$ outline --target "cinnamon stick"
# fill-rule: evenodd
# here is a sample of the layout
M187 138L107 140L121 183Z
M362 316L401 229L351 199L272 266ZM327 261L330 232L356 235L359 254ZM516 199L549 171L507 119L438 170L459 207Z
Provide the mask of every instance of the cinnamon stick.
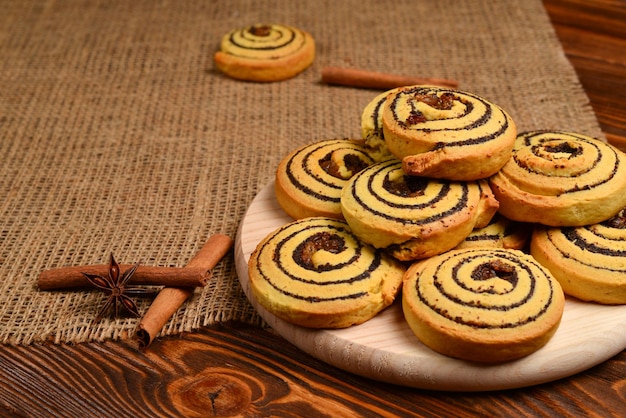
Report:
M458 88L458 82L450 79L407 76L378 72L350 68L330 67L326 67L322 69L322 81L328 84L346 86L386 90L404 86L415 85L432 85L453 88Z
M140 322L137 329L136 334L137 341L141 350L147 348L171 317L193 293L194 289L189 287L166 287L161 290ZM200 250L188 263L185 268L200 268L208 270L213 269L230 249L234 243L228 235L216 234L211 236Z
M210 278L211 274L208 270L200 267L196 268L164 267L146 266L140 265L130 279L129 284L134 285L151 285L174 286L202 287L206 285ZM38 278L38 288L41 290L53 290L67 288L74 288L87 287L91 286L89 281L84 277L83 273L99 275L105 277L109 274L109 265L88 265L86 266L76 266L56 268L42 271ZM133 266L129 264L120 264L121 271L125 271Z

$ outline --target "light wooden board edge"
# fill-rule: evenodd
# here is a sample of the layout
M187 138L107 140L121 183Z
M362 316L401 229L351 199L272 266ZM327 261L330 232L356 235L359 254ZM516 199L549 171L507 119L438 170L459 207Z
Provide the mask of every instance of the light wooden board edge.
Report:
M384 382L423 389L455 391L485 391L526 387L567 377L599 364L626 349L626 306L606 306L582 302L568 297L560 327L547 345L531 355L516 361L493 365L476 364L447 357L434 352L419 342L405 322L399 301L368 322L343 330L314 330L293 325L274 316L258 304L251 292L248 280L247 263L251 253L263 237L291 220L281 209L274 198L274 185L272 181L260 191L251 204L240 225L235 242L235 258L237 273L245 294L264 320L285 339L309 354L329 364L354 374Z

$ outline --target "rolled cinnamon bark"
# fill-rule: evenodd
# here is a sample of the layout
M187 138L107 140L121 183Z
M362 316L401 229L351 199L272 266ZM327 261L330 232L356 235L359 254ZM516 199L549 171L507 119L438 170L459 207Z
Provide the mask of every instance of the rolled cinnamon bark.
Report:
M189 297L193 294L194 287L166 287L161 290L140 322L136 332L136 338L140 349L147 348L171 317ZM232 239L228 236L220 234L216 234L211 236L200 250L188 263L185 268L198 268L210 270L216 266L233 245Z
M196 268L165 267L145 266L139 266L131 278L128 284L133 285L152 285L171 286L204 287L208 282L211 275L208 270L200 267ZM91 286L90 282L86 279L83 273L104 276L109 274L109 265L88 265L86 266L78 266L64 267L46 270L41 272L38 278L38 288L41 290L53 290L67 288L74 288L87 287ZM120 264L121 271L125 271L134 266L128 264Z
M406 76L348 68L332 67L326 67L322 69L322 81L328 84L375 89L392 89L398 87L414 85L431 85L454 88L458 88L458 82L450 79L421 77Z

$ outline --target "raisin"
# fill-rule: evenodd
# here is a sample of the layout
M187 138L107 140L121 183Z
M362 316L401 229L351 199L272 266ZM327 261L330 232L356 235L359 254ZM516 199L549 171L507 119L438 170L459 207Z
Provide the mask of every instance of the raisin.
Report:
M427 179L415 176L403 176L403 181L392 181L386 178L382 186L389 192L402 197L414 197L422 195L428 183Z
M300 265L306 268L315 269L312 258L315 253L320 250L324 250L335 254L339 253L345 249L345 241L339 236L326 232L321 232L313 235L301 243L296 249L294 255L295 261ZM323 270L323 265L317 268Z
M271 27L266 25L261 25L257 26L253 26L248 29L249 33L255 36L264 37L269 35L271 31Z

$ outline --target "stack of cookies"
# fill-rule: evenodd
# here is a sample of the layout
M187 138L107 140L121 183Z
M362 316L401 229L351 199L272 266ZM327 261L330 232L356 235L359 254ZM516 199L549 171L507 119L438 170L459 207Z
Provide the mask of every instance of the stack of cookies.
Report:
M518 133L514 121L502 108L475 94L442 87L420 85L397 88L378 95L364 108L361 119L362 139L323 140L293 151L281 161L276 174L276 195L278 203L295 221L264 238L250 257L248 272L253 292L261 305L281 318L305 327L328 328L346 327L366 321L391 304L401 292L405 320L419 339L433 350L452 357L479 362L504 362L526 356L546 344L559 326L564 307L565 294L589 302L626 305L626 155L609 144L577 133L550 130Z

